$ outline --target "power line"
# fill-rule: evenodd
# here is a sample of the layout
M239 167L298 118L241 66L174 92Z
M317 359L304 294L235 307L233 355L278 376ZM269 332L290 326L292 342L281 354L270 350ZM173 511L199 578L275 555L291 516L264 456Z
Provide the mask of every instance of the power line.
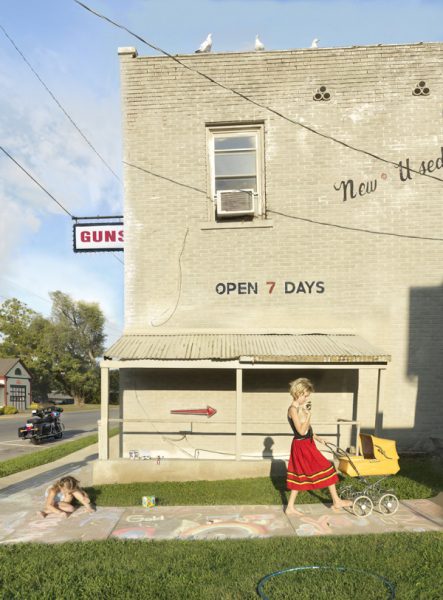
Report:
M288 214L267 208L268 213L276 214L286 218L303 221L322 226L330 227L376 235L388 236L431 241L443 241L443 238L435 238L431 237L402 234L398 234L393 232L389 232L346 226L328 222L324 222ZM134 164L123 161L126 165L144 172L150 175L197 192L205 196L208 200L213 201L205 190L180 182L168 177L161 175L143 167L138 166Z
M325 222L317 221L312 219L300 217L273 210L268 209L268 212L282 216L286 218L297 220L314 224L319 225L341 229L359 232L376 235L389 236L411 239L434 241L443 241L443 238L439 238L420 236L380 231L341 225Z
M400 168L400 164L363 149L359 148L330 135L321 132L312 127L295 120L280 112L251 98L240 92L228 86L223 84L204 73L193 67L188 65L175 56L149 42L126 27L97 12L78 0L73 1L96 16L125 31L149 47L173 60L184 68L202 77L217 86L238 96L260 108L265 110L289 122L315 134L356 152L363 154L387 164ZM443 182L443 179L430 174L409 168L411 172Z
M179 276L178 285L178 289L176 301L172 310L166 319L160 321L161 317L166 313L167 309L156 319L151 319L151 326L157 327L166 323L170 320L175 313L177 309L181 297L182 287L182 270L181 261L184 251L187 237L189 232L189 228L187 228L184 237L182 244L181 250L178 258Z
M41 184L14 158L0 145L0 150L2 150L10 160L12 160L31 180L52 199L62 210L72 218L73 216L53 195Z
M8 158L14 162L29 178L57 204L63 211L73 219L74 217L50 192L22 166L16 159L12 157L10 153L5 150L1 145L0 150L2 150ZM116 260L122 264L125 264L115 255L112 251L112 254Z
M57 105L62 111L77 131L88 145L117 180L121 182L120 178L118 176L102 156L96 149L79 127L74 121L53 93L35 70L22 52L0 23L0 28L27 65L46 90Z

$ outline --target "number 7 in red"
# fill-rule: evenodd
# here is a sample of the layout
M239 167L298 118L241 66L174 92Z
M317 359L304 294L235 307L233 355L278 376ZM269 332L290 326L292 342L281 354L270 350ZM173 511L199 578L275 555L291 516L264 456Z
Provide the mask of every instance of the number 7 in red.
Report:
M269 294L272 294L273 291L275 286L276 281L267 281L266 284L270 286L269 289Z

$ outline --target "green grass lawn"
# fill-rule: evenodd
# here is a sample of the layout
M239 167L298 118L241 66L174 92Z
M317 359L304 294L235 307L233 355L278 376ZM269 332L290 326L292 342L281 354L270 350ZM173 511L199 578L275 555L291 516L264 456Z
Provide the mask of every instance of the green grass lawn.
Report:
M380 600L391 597L382 581L372 575L377 574L392 582L396 588L396 598L400 600L441 600L443 596L443 536L439 533L393 533L395 534L329 537L279 537L266 539L212 541L167 541L109 540L97 542L72 542L64 544L26 544L0 545L0 587L2 600L34 599L43 600L96 599L159 600L240 600L258 597L256 590L259 581L268 574L293 567L307 565L339 566L369 572L365 573L314 570L289 573L271 579L264 587L269 600L299 599L304 600ZM264 504L281 504L285 498L284 479L256 478L251 479L205 482L162 482L99 486L87 489L91 496L101 506L140 506L142 495L157 495L159 505ZM430 497L443 490L442 460L430 457L400 459L401 472L389 480L400 498ZM328 499L327 493L321 490L300 495L300 503L320 502Z
M332 565L364 570L383 576L396 586L396 597L400 600L441 600L443 596L443 537L437 533L401 534L306 538L274 538L259 540L196 541L174 541L154 542L109 540L102 542L78 542L59 545L34 544L0 545L0 580L3 600L21 599L88 600L108 599L147 600L241 600L257 598L256 586L265 575L287 568L305 565ZM368 575L352 573L338 574L331 572L311 571L283 575L268 582L264 589L270 600L296 599L301 600L382 600L390 597L382 583Z
M155 495L160 506L181 505L264 504L286 504L286 490L284 478L263 477L237 480L179 482L159 482L104 485L91 487L87 490L93 500L100 506L138 506L143 495ZM441 459L425 456L427 457L405 457L400 459L401 472L386 481L386 486L393 489L400 499L426 498L431 497L443 490L443 463ZM330 497L326 489L300 493L297 502L306 503L330 502ZM343 484L350 482L357 484L355 479L347 478L342 480Z
M69 442L59 442L49 448L21 456L2 461L0 463L0 477L4 477L10 475L39 466L52 462L70 454L98 442L98 434L92 434ZM118 428L110 429L110 438L118 433Z

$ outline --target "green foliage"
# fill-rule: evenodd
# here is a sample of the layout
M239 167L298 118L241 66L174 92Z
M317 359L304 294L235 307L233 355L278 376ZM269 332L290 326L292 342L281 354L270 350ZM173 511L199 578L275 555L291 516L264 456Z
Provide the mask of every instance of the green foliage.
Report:
M33 392L35 396L45 395L50 391L52 358L49 341L50 337L51 325L48 320L29 308L16 298L5 300L0 306L0 331L2 338L0 345L0 357L20 358L32 376Z
M72 300L69 295L57 291L50 294L53 302L51 318L47 319L29 308L23 303L16 299L7 300L0 305L0 333L2 337L0 344L0 357L16 357L21 359L32 376L33 395L35 399L45 398L50 391L64 392L74 397L77 403L96 401L99 399L100 377L97 359L104 351L104 328L105 318L98 304Z
M442 561L443 541L441 534L434 532L348 536L280 537L265 539L198 541L162 541L156 542L111 540L91 542L71 542L64 544L20 544L0 546L0 578L2 582L2 599L28 598L32 600L50 599L77 600L137 599L152 600L238 600L258 598L256 588L259 581L267 575L283 569L305 565L330 565L362 570L383 576L396 586L396 598L404 600L438 600L443 597ZM317 570L302 574L292 573L271 579L265 586L265 591L272 600L294 598L305 600L317 599L340 600L379 600L390 597L385 587L370 576L348 573L342 576Z
M93 401L100 397L100 372L96 361L97 357L103 354L105 337L103 330L105 321L104 316L98 304L72 300L67 294L57 291L50 294L53 303L51 319L54 329L54 335L52 341L52 347L56 360L55 372L57 384L57 390L72 395L77 402Z
M3 413L1 414L8 415L18 414L18 409L14 406L8 405L3 407Z
M3 415L4 413L4 406L0 406L0 415Z

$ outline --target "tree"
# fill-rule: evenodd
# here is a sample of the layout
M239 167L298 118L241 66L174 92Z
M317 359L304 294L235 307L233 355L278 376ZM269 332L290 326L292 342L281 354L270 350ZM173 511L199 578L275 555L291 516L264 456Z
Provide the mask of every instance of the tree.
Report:
M53 304L50 320L44 317L16 299L6 300L0 307L0 357L19 357L29 370L32 377L33 398L44 397L51 391L63 392L72 395L77 404L98 401L100 397L100 375L97 358L103 354L105 337L104 328L105 318L98 304L81 301L75 301L68 295L56 290L50 294Z
M98 304L81 301L75 301L68 295L57 291L49 294L53 303L51 316L52 332L52 346L55 362L53 369L57 390L71 394L77 404L98 400L100 392L100 371L96 359L103 354L105 337L104 330L105 318Z
M16 357L21 359L32 376L33 398L45 397L51 389L53 380L52 373L52 356L49 342L51 338L51 323L41 315L31 309L24 303L15 298L4 301L0 308L0 331L2 338L0 344L0 357Z

